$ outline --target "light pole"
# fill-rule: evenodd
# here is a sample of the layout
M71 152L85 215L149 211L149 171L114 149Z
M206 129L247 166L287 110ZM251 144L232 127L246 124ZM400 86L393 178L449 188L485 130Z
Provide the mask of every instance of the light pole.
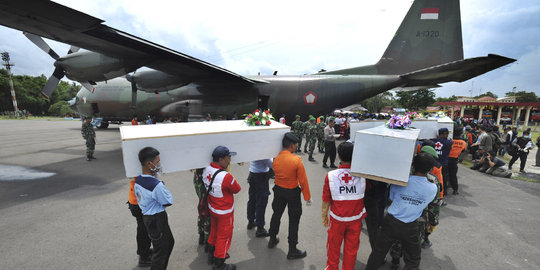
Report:
M4 62L4 64L3 64L6 68L7 69L10 83L10 87L12 99L14 110L15 115L17 115L18 111L18 109L15 92L12 79L11 70L11 66L14 66L14 64L10 64L10 57L8 52L2 52L1 55L2 55L2 59Z

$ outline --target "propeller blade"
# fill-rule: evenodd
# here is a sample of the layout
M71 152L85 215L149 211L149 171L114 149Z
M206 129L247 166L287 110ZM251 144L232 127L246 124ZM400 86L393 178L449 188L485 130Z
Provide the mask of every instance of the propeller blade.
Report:
M67 54L69 54L77 52L80 50L80 47L79 47L72 45L69 50Z
M131 81L132 91L132 103L131 107L134 108L136 108L137 98L137 89L136 84L134 80Z
M49 98L52 94L58 85L60 80L64 77L64 71L61 66L57 66L52 75L49 78L47 82L42 91L42 95L46 98Z
M58 54L52 50L46 42L40 37L31 33L23 32L24 35L38 47L49 55L56 60L57 60L60 58Z

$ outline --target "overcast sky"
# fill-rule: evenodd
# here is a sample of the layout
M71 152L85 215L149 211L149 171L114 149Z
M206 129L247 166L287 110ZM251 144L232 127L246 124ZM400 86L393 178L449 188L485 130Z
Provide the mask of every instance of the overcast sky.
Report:
M104 20L107 25L214 64L243 75L270 75L276 69L280 75L313 74L321 69L333 70L373 64L380 58L412 3L411 0L333 1L276 0L267 2L240 0L236 1L112 0L57 0L59 3ZM436 90L437 96L470 95L471 88L473 96L490 91L500 96L516 87L517 91L533 91L540 97L540 0L461 0L461 7L464 53L465 58L483 56L492 53L517 59L517 62L462 83L448 83ZM14 64L13 73L19 75L51 75L53 71L53 60L24 37L21 32L0 26L0 51L8 51ZM70 46L48 40L52 48L60 55L64 55Z

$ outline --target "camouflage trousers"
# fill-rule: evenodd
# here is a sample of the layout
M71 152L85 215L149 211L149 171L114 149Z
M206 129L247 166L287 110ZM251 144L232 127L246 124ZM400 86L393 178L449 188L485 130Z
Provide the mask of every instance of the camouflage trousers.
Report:
M320 134L322 135L318 135L317 139L317 143L318 149L320 152L324 152L325 150L324 134Z
M310 136L306 135L305 138L306 136L306 140L304 146L304 152L306 152L308 148L309 144L309 142L311 138Z
M86 145L87 149L86 150L86 154L87 158L89 158L93 157L93 155L95 147L95 138L93 137L89 137L87 138L86 139Z
M196 193L200 201L202 197L206 192L206 188L203 181L203 177L202 175L203 169L197 169L194 173L194 175L193 182ZM211 225L210 220L209 218L204 220L202 220L198 215L197 219L197 223L198 231L199 235L204 235L205 244L207 242L210 232Z
M308 142L309 146L308 145L309 152L308 152L311 157L312 155L316 145L317 140L316 139L318 138L314 137L310 137Z
M301 151L301 147L303 138L302 133L296 133L295 131L294 135L296 135L300 140L297 147L297 151Z

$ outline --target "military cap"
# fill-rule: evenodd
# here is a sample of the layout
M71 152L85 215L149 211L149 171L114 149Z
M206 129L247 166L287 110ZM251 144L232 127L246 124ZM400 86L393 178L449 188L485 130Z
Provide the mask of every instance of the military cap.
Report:
M329 118L329 121L334 122L335 120L335 116L334 118L333 116Z
M295 117L297 118L301 118L300 115L296 115Z
M309 121L316 121L316 117L315 119L312 115L312 117L310 117Z
M291 132L287 132L284 136L284 140L285 139L291 142L296 143L300 142L300 139L295 135Z
M436 159L438 158L438 155L436 151L433 147L429 146L426 145L421 148L421 152L424 152L432 156Z
M320 119L324 119L324 116L319 116Z

